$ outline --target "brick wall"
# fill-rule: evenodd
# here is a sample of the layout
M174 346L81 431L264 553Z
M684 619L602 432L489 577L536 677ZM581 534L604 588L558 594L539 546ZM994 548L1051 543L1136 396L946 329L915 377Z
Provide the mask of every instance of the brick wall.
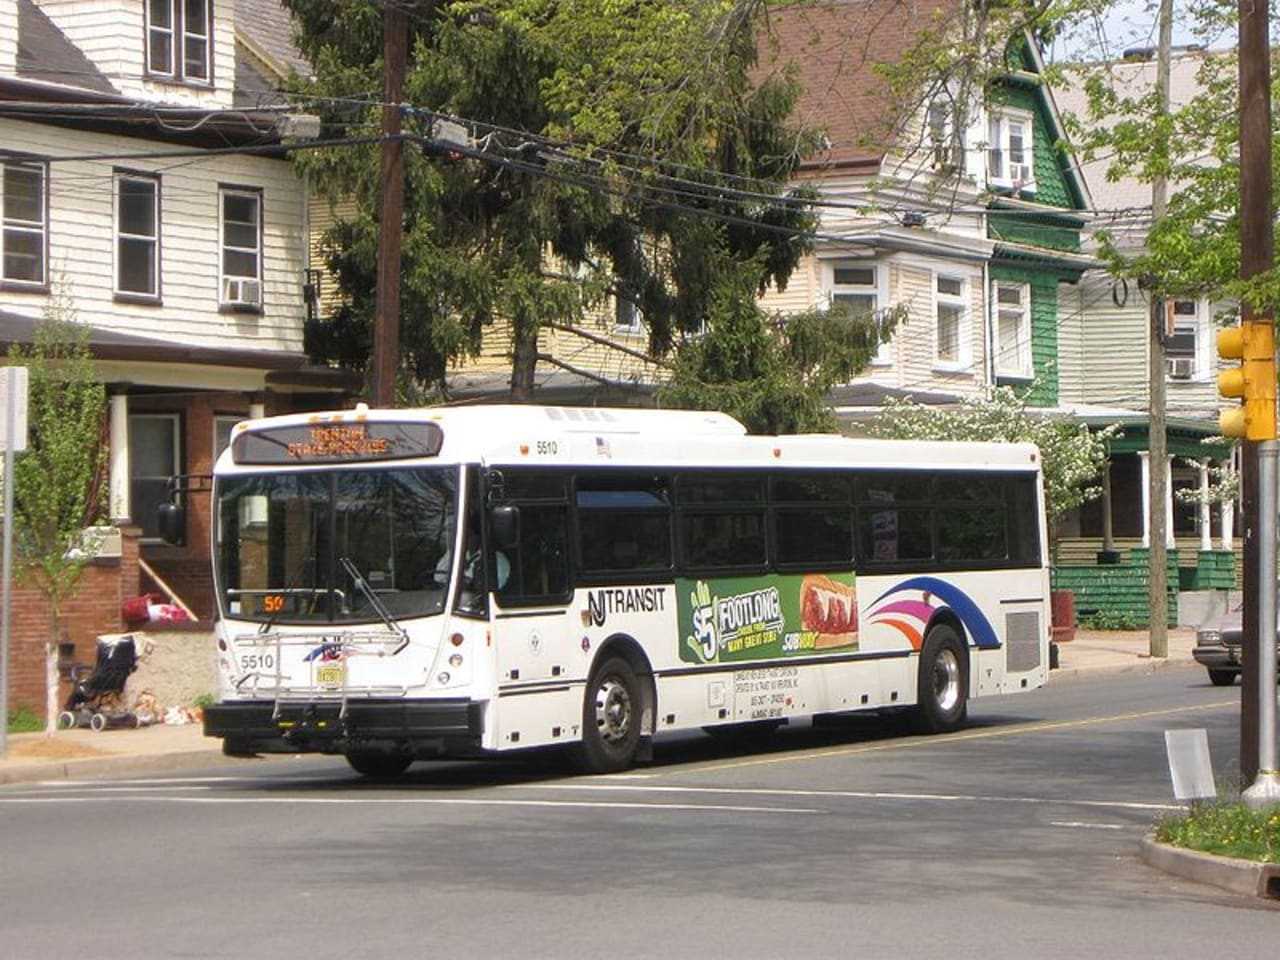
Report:
M71 660L92 665L96 657L96 637L101 634L122 632L120 610L123 599L138 595L137 528L122 528L122 557L97 560L86 566L74 595L64 602L62 624L65 640L74 646ZM52 618L48 602L36 587L15 582L12 598L9 698L10 708L28 707L43 717L45 701L45 647L51 636ZM59 705L69 693L69 684L64 681L59 692Z

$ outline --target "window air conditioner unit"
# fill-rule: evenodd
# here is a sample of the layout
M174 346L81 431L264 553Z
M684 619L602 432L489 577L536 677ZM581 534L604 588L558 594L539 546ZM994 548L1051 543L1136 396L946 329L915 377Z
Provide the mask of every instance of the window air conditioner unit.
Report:
M261 285L259 280L249 279L223 278L223 302L231 305L248 306L261 306Z
M1167 366L1169 378L1175 380L1189 380L1193 378L1195 371L1195 363L1193 358L1187 357L1172 357L1167 359Z

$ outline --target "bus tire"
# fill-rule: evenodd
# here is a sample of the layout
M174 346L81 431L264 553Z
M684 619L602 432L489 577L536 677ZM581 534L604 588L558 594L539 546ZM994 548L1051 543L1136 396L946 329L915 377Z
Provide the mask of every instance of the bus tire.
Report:
M914 713L914 725L919 732L931 734L955 731L964 723L967 715L968 665L967 651L957 632L948 624L942 623L932 627L926 635L920 655L917 690L917 703Z
M639 680L629 662L620 656L610 656L593 669L584 694L582 737L574 752L575 763L582 772L597 774L617 772L628 768L633 761L641 738L641 721L643 704Z
M402 775L413 762L413 758L403 755L376 753L353 752L346 754L347 763L358 773L366 777L378 779L391 779Z

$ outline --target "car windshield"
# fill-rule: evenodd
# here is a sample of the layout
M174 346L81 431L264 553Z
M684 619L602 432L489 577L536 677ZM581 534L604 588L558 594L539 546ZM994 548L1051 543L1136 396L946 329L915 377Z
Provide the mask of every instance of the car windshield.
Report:
M438 614L443 610L455 529L458 471L452 467L264 474L220 478L216 487L217 587L224 616L272 623L367 622L381 619L367 595L356 583L352 571L358 572L392 617L405 618Z

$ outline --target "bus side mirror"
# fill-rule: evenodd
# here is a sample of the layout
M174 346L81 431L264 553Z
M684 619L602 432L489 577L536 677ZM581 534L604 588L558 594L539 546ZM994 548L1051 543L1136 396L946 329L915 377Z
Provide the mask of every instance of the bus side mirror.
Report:
M512 549L518 544L520 537L520 516L518 507L508 505L500 505L490 509L490 526L496 546L500 549Z
M167 503L159 506L158 511L159 530L164 541L170 544L179 545L184 541L186 528L185 511L181 506L173 503Z

